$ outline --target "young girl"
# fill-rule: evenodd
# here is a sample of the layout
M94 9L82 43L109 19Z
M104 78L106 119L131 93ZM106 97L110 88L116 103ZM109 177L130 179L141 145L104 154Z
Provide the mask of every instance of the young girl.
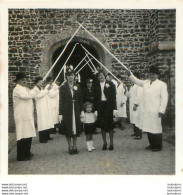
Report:
M84 111L86 111L82 114L81 118L81 122L85 123L84 124L84 128L86 136L86 142L88 151L90 152L95 149L93 146L93 135L95 131L96 126L95 125L96 117L94 113L93 112L93 104L90 102L85 102L84 105Z

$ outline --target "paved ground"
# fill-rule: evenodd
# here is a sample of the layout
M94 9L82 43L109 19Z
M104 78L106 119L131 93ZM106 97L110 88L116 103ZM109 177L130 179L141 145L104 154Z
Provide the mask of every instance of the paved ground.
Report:
M33 139L32 149L32 153L34 153L34 157L31 161L17 162L16 158L15 135L11 133L9 136L9 174L89 174L89 175L93 174L136 175L170 175L175 174L175 147L171 144L163 141L163 150L159 152L146 151L144 146L148 146L147 135L143 134L143 140L136 140L131 136L132 132L132 128L129 124L126 129L127 130L122 131L117 128L115 129L116 131L114 140L115 150L113 151L102 151L102 139L100 133L94 136L94 145L97 149L91 153L86 150L85 138L85 134L78 138L78 145L79 155L69 155L67 149L67 144L64 136L57 134L51 136L55 139L46 144L40 144L38 141L38 137Z

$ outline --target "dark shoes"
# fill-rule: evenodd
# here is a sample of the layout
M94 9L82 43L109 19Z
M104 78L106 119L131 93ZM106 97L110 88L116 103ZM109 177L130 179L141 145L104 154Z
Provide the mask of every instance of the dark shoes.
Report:
M17 161L28 161L32 159L30 155L29 157L27 157L23 159L17 159Z
M107 144L108 143L104 144L102 150L107 150Z
M159 147L157 147L153 148L153 147L149 145L150 146L148 146L144 149L152 150L154 152L161 151L163 149Z
M111 146L110 144L109 149L111 152L114 148L114 146L112 145Z
M77 149L73 149L73 152L74 154L78 154L79 153Z
M136 134L131 134L131 136L136 136Z
M150 145L148 146L144 149L151 150L152 148L152 146Z
M48 141L44 140L42 141L39 142L41 143L48 143Z
M104 144L102 150L107 150L107 144L108 143ZM108 150L112 151L114 148L113 144L112 146L111 144L108 149Z
M52 140L54 139L50 137L46 140Z
M76 149L69 149L69 154L71 155L78 154L80 152Z
M136 135L135 140L141 140L143 138L141 136L137 136Z
M159 148L153 148L152 151L155 152L163 150L162 149L158 147Z

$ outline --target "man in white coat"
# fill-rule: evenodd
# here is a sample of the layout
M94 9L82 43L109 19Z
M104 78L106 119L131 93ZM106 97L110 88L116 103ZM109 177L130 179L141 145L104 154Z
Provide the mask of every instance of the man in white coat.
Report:
M116 97L117 107L118 115L118 119L117 119L120 124L119 124L122 131L123 129L124 131L125 127L124 125L127 117L126 108L126 104L127 98L125 94L127 91L126 87L121 81L121 84L118 80L117 82ZM120 76L117 77L122 80L122 77Z
M59 94L58 86L55 85L57 84L53 84L53 80L52 77L47 77L46 82L46 89L49 85L53 87L52 88L51 91L50 89L47 95L46 96L48 104L48 107L49 119L52 125L50 126L52 126L49 131L51 135L52 134L56 134L56 131L55 124L58 123L58 117L56 120L56 102L58 98Z
M143 87L143 95L141 114L142 118L141 125L143 132L147 132L149 143L150 145L146 147L146 149L150 149L153 151L160 151L162 148L162 130L161 119L164 114L166 110L168 99L167 85L163 82L158 79L159 74L159 68L155 66L151 66L149 70L149 75L147 80L142 80L138 79L129 71L127 72L131 81L140 86Z
M126 94L129 99L130 107L129 105L130 119L131 124L133 124L134 131L134 135L133 133L132 136L136 136L135 138L136 140L140 140L142 137L142 131L139 127L139 121L141 117L140 118L141 103L143 88L135 84L131 86L129 92ZM135 72L134 75L138 78L140 78L140 74L137 72Z
M16 128L17 148L17 160L20 161L26 161L31 159L33 155L30 151L31 149L32 137L36 137L36 134L34 120L34 112L33 103L32 99L36 96L36 92L35 89L30 90L26 87L27 85L26 80L27 76L23 73L17 73L15 81L17 84L13 91L13 98L14 116Z
M43 78L41 77L36 77L35 81L35 85L36 85L34 89L35 89L37 94L35 98L36 102L37 120L37 124L39 135L39 139L40 143L47 143L48 140L51 140L49 131L52 126L52 122L50 119L50 115L48 109L48 104L47 97L46 97L49 92L49 91L51 88L51 86L49 84L47 87L43 88L43 86L39 87L39 83L42 82Z

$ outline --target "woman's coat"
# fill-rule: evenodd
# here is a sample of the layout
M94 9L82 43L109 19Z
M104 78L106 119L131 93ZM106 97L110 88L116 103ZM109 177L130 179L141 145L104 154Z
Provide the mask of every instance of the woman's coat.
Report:
M35 89L29 90L29 89L18 84L17 84L13 91L13 102L14 112L14 116L16 127L16 132L17 140L22 140L20 139L26 138L35 137L36 135L34 119L34 111L33 102L32 100L35 96Z
M116 101L116 90L115 86L112 82L106 81L105 81L103 93L104 91L104 93L107 101L105 113L103 113L103 111L101 108L101 97L102 93L101 89L100 82L96 85L95 90L95 97L96 109L98 112L98 126L101 127L106 127L107 129L111 129L114 127L113 124L113 111L116 110L117 110ZM105 117L105 122L104 120Z
M145 81L137 79L133 74L129 77L131 81L140 86L143 87L143 92L142 96L143 98L142 102L141 117L142 115L141 127L143 131L153 133L155 134L162 133L161 117L159 117L159 112L164 114L165 113L168 101L168 98L167 85L163 82L157 79L150 84L150 80L145 80Z
M79 85L75 84L74 83L73 92L73 97L72 95L70 87L68 84L68 82L65 82L60 88L60 96L59 111L59 115L62 115L63 117L63 122L66 136L72 136L73 134L74 128L76 131L76 135L78 135L82 132L81 127L80 117L82 109L82 103L83 105L82 99L82 95L81 90ZM75 127L73 127L73 122L75 125ZM74 103L74 110L73 107L73 101ZM74 117L73 115L74 113Z

